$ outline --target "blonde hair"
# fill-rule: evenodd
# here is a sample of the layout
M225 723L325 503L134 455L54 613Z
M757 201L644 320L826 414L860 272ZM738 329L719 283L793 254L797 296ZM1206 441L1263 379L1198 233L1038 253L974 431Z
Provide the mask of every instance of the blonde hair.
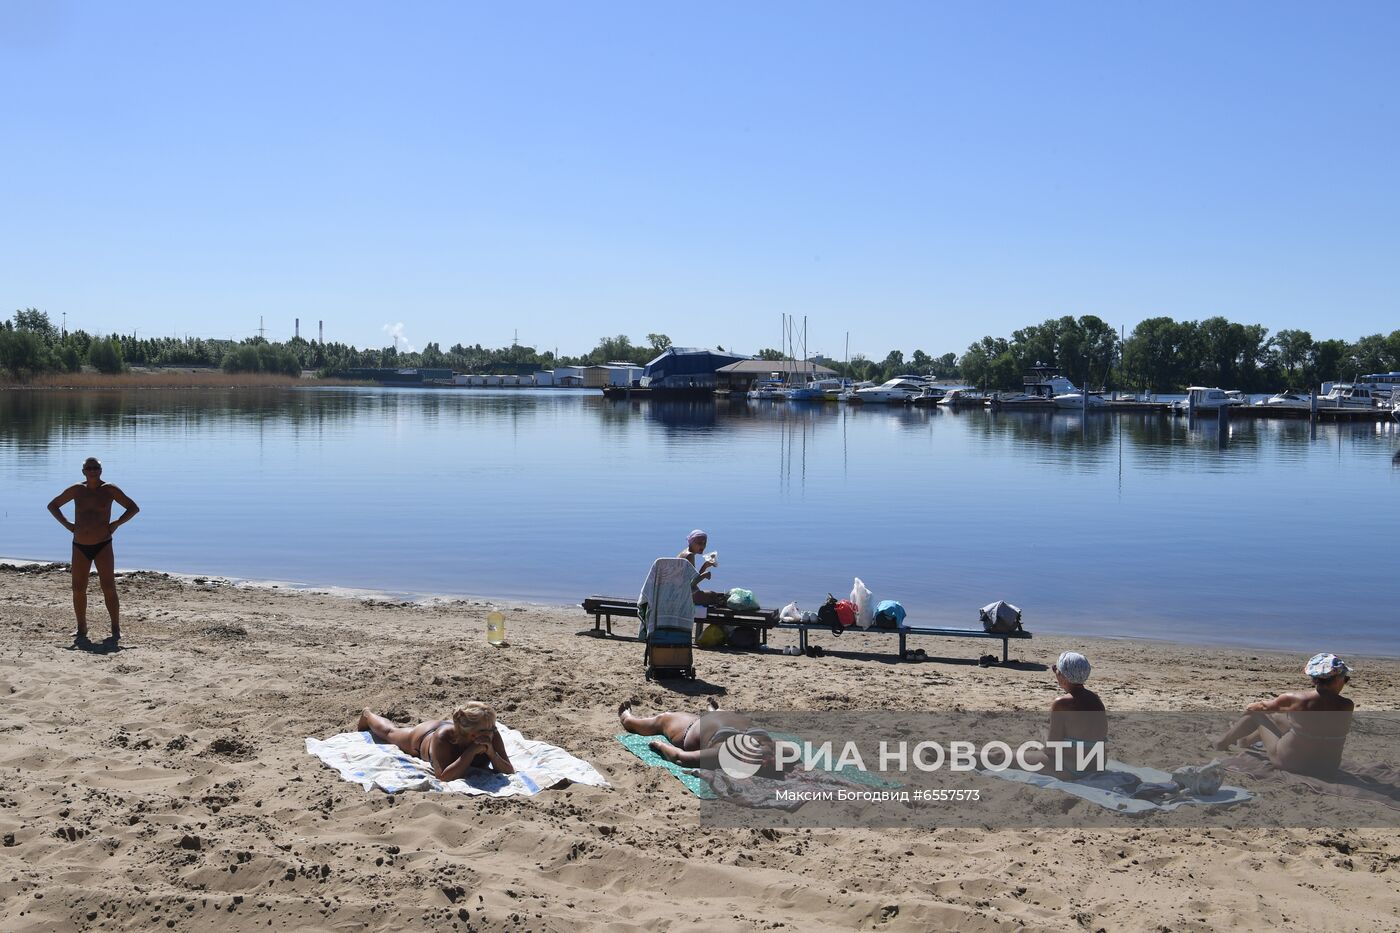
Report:
M455 728L461 733L470 733L485 730L494 730L496 719L495 711L490 705L476 701L469 701L453 711L452 720Z

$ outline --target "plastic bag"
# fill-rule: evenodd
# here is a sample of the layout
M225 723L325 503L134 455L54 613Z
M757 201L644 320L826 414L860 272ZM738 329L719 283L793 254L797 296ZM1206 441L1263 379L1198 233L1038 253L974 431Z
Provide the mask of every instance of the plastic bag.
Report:
M709 624L695 642L701 648L714 648L725 644L727 633L723 625Z
M855 577L850 599L856 605L856 626L862 629L869 629L873 621L873 598L870 590L859 577Z
M729 609L736 611L757 611L760 607L752 591L741 588L732 588L725 603Z
M1001 634L1020 630L1022 614L1020 608L1000 600L979 609L979 617L987 632Z
M780 621L789 622L798 622L802 620L803 614L798 608L796 602L791 602L780 610L779 617Z
M906 611L899 602L892 600L883 600L876 606L874 618L876 626L885 629L896 629L902 627L906 616Z

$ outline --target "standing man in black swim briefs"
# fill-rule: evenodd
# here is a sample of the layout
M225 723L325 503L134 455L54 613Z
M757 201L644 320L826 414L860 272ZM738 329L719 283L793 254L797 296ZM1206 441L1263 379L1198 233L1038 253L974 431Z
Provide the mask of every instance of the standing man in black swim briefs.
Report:
M102 465L95 457L89 457L81 466L85 482L71 486L48 504L48 509L55 519L73 534L72 561L73 604L77 622L75 642L88 641L86 614L88 586L91 568L95 564L111 622L111 641L120 640L119 606L114 574L112 536L116 529L139 513L139 506L117 487L101 481ZM69 522L60 509L71 500L75 505L75 521ZM125 512L114 522L110 519L113 502L123 505Z

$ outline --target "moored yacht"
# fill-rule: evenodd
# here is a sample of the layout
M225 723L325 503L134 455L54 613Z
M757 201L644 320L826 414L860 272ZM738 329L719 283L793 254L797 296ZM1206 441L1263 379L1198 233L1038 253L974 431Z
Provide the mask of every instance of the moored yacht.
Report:
M924 391L925 386L922 381L916 381L909 377L897 377L881 385L857 390L855 394L859 402L867 403L904 404L910 402Z
M982 407L986 405L988 400L984 393L977 390L968 388L969 389L952 389L947 391L937 404L942 407L956 408L961 407Z
M1330 390L1316 399L1319 408L1369 409L1377 407L1381 400L1369 386L1352 383L1336 383L1331 385Z
M1312 400L1310 393L1288 390L1272 396L1267 399L1254 403L1255 407L1293 408L1310 409Z
M997 393L987 401L991 407L1006 410L1048 410L1057 407L1056 397L1063 394L1075 393L1079 391L1070 380L1062 375L1057 367L1038 364L1031 368L1031 372L1023 377L1023 387L1021 392L1011 393Z
M1107 402L1100 393L1085 393L1077 391L1056 395L1053 400L1054 404L1058 409L1073 410L1103 408L1107 406Z
M1187 412L1194 406L1195 411L1214 411L1218 409L1238 406L1244 403L1237 392L1233 395L1217 387L1209 387L1193 386L1188 388L1186 398L1174 403L1174 408L1180 412Z

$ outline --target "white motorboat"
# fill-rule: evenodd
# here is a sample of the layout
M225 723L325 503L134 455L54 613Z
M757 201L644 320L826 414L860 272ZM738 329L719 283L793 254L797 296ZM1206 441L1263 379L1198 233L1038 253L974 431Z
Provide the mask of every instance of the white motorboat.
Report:
M777 381L766 380L757 383L747 393L747 398L751 400L786 400L788 388L781 382Z
M1351 383L1334 383L1326 394L1317 396L1317 404L1319 408L1369 409L1376 407L1384 401L1369 386Z
M937 404L941 407L955 408L960 407L981 407L986 405L988 400L984 393L973 389L952 389L947 391Z
M999 392L988 399L988 404L995 409L1010 410L1047 410L1059 407L1054 399L1061 394L1078 393L1079 389L1055 367L1038 364L1031 368L1031 373L1023 376L1023 390L1015 393Z
M897 377L881 385L857 390L855 394L858 400L863 403L906 404L924 392L925 386L923 382L904 377Z
M1085 408L1093 409L1106 407L1108 403L1100 393L1084 393L1076 391L1056 395L1053 400L1056 407L1063 410L1081 410Z
M1193 386L1188 388L1186 398L1174 403L1175 409L1180 412L1189 412L1194 402L1194 408L1197 412L1210 411L1215 411L1220 408L1238 406L1245 403L1237 392L1233 395L1217 387L1207 387Z
M875 384L871 381L863 381L848 386L842 390L838 397L839 401L852 402L860 402L862 398L857 394L862 390L874 387Z
M1293 408L1310 409L1312 401L1310 394L1305 392L1297 392L1289 390L1272 396L1267 399L1254 403L1255 407Z
M937 406L951 388L946 386L926 385L921 394L912 400L912 405L923 407Z

